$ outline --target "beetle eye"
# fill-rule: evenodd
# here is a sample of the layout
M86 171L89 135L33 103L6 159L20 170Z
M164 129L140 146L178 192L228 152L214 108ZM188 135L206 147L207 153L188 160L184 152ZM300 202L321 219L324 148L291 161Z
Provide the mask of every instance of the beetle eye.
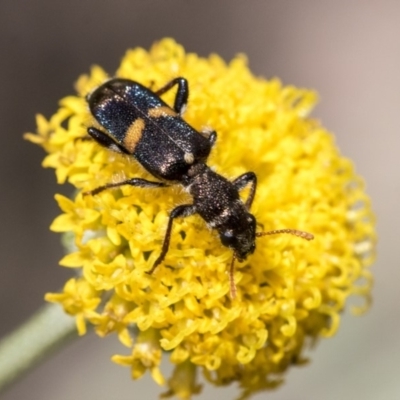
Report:
M220 236L221 241L223 245L227 247L231 247L233 244L234 240L234 236L232 231L230 230L223 232Z

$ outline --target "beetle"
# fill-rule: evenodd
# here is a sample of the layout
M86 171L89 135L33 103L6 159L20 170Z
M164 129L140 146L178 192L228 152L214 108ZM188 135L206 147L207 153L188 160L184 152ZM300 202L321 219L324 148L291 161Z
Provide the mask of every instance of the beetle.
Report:
M158 265L162 263L168 251L174 219L197 214L205 221L210 228L218 232L222 245L234 250L229 272L231 298L236 296L236 288L233 276L235 259L242 261L255 251L255 237L284 233L288 233L309 240L314 239L312 234L294 229L282 229L265 232L256 232L256 220L250 210L256 192L257 178L254 172L247 172L231 181L211 169L207 164L207 159L217 139L217 134L214 130L206 129L198 131L189 125L182 117L187 104L189 93L188 81L182 77L177 77L158 90L153 91L139 83L128 79L114 78L107 81L97 88L86 97L91 113L101 128L92 126L87 129L88 134L100 145L110 150L132 157L157 180L155 181L139 178L132 178L119 182L106 184L84 193L95 195L107 189L128 185L145 188L160 188L179 183L191 196L194 202L176 206L170 213L160 254L148 272L152 274ZM175 86L178 87L172 107L165 103L160 96ZM244 202L240 199L239 191L250 185L248 197Z

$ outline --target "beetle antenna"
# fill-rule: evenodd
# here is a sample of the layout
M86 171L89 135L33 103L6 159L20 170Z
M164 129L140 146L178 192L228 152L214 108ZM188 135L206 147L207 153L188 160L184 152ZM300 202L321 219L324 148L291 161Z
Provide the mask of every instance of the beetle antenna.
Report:
M308 240L313 240L315 235L311 235L313 234L307 232L294 229L280 229L278 230L274 230L263 232L257 232L255 237L259 237L269 235L281 234L285 233L289 234Z
M230 296L232 300L236 298L237 290L236 285L234 279L234 265L236 257L237 256L233 255L230 267L229 274L230 292Z

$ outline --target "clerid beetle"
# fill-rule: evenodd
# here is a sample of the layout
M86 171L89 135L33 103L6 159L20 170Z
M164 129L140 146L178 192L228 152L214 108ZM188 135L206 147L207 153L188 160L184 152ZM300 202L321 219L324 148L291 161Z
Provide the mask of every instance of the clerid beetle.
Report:
M199 214L211 229L218 231L222 245L234 250L229 272L231 298L236 296L236 288L233 277L235 259L242 261L255 251L255 239L260 236L284 233L292 234L308 240L314 239L312 234L294 229L283 229L266 232L256 232L256 219L249 211L256 192L257 178L254 172L244 173L232 181L218 174L208 167L206 162L217 137L216 131L205 130L198 132L182 119L182 115L187 103L189 94L188 82L184 77L177 77L158 90L154 92L137 82L128 79L116 78L107 81L88 95L87 99L91 113L103 129L89 127L87 131L94 140L107 149L133 157L158 181L151 181L139 178L132 178L116 183L110 183L85 193L95 195L106 189L129 185L146 188L158 188L176 184L181 184L192 197L192 204L184 204L175 207L170 214L160 255L148 273L152 274L159 264L162 263L168 251L173 223L174 219ZM177 85L177 90L173 107L166 104L159 96ZM239 192L250 184L249 194L245 202L240 199Z

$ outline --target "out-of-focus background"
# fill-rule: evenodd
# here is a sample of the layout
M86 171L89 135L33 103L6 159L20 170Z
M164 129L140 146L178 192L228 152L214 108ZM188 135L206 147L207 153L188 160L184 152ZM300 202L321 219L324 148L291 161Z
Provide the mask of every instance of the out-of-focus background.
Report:
M68 192L68 187L57 187L53 171L40 168L44 152L39 148L22 140L22 133L35 130L35 114L40 112L49 117L56 109L59 99L73 92L73 82L93 64L100 64L112 75L126 49L138 46L147 48L156 40L166 36L172 36L190 51L205 56L214 51L229 60L239 52L247 53L252 71L267 78L277 76L287 84L315 88L320 94L321 101L313 115L335 134L342 153L354 160L358 173L364 175L378 220L379 256L374 268L375 280L373 309L363 317L345 317L335 339L323 340L311 354L312 362L309 366L292 368L283 387L276 391L255 396L255 400L265 398L272 400L295 399L321 400L354 399L372 400L400 398L400 191L400 2L387 0L377 2L338 0L301 1L237 0L146 0L106 1L0 0L0 166L1 186L0 229L0 336L17 326L42 305L44 292L57 290L71 273L56 265L62 254L59 236L48 231L49 224L59 212L53 198L55 192ZM136 399L156 399L161 390L147 377L138 382L131 382L129 371L108 361L112 353L123 351L115 338L105 340L89 335L65 348L18 383L2 396L3 400ZM235 398L239 391L234 387L206 390L197 399Z

